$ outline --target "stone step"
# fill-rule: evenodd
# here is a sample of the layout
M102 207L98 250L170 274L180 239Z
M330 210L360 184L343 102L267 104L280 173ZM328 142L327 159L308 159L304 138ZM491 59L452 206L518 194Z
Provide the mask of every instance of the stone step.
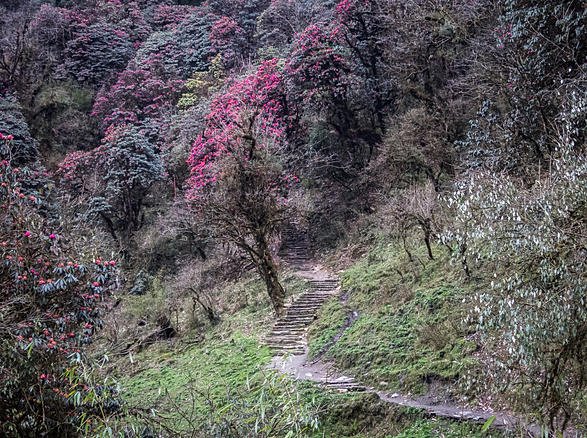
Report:
M304 327L309 325L315 320L315 316L310 316L312 317L295 317L287 318L282 320L280 325L274 327L277 327L285 325L295 325L299 327Z
M269 348L275 349L288 350L302 350L302 352L305 348L305 344L301 343L297 343L292 342L288 343L269 343L267 344Z
M289 351L296 350L304 352L305 345L300 343L280 344L282 343L269 343L268 346L269 348L273 349Z
M289 307L286 310L286 314L291 311L317 311L323 304L323 302L319 303L304 303L303 305L297 306L297 305Z
M290 307L285 311L288 313L291 311L309 311L307 310L313 311L317 310L320 306L321 305L313 305L313 303L311 303L305 304L305 303L301 305L295 305Z
M305 317L314 317L316 314L316 308L311 308L313 309L296 309L289 312L287 312L285 317L296 317L300 316Z
M311 320L315 318L316 317L316 313L315 311L311 312L305 312L297 311L299 312L294 312L288 313L279 320L281 322L287 322L293 320L291 319L299 320L303 320L307 319Z
M305 330L308 328L310 324L306 323L300 323L290 322L286 324L281 324L273 327L273 330L281 331L285 330L296 329L300 329Z
M274 338L270 338L267 340L267 344L271 346L278 345L293 345L295 346L300 345L304 345L303 338L280 338L276 339Z
M289 319L287 320L280 320L273 324L273 328L286 327L294 327L303 328L300 326L305 326L307 325L305 321L302 321L297 319L291 320L293 319Z
M317 307L316 308L312 308L302 309L304 308L296 309L289 309L285 314L280 320L286 319L295 316L301 315L305 317L314 317L316 313Z
M289 330L274 330L270 333L269 337L277 337L279 336L283 338L289 337L299 339L303 339L305 336L305 330L301 330L297 332L296 332Z
M323 299L327 298L329 294L333 291L333 289L329 289L324 292L320 290L310 290L304 293L300 298L310 298Z
M306 320L311 321L315 319L315 315L311 314L312 315L287 315L280 320L280 321L285 322L290 322L293 320L300 321L304 321Z
M288 330L293 329L298 329L307 330L307 328L311 325L307 323L292 323L288 326L289 325L282 325L274 327L273 330L280 331Z
M288 309L299 306L304 307L312 307L317 308L321 307L328 297L323 297L325 298L308 300L304 299L301 299L292 303L287 309Z
M289 327L281 328L273 328L271 333L274 334L282 333L285 334L296 334L303 335L307 332L306 328L304 328L293 326L287 326Z
M305 319L297 318L291 318L286 320L282 320L272 326L275 328L292 327L302 328L308 326L310 322L314 321L314 317Z
M320 303L324 301L329 298L332 294L321 294L311 295L307 294L309 295L304 295L299 298L291 304L302 303Z
M309 292L303 295L297 299L294 303L307 301L310 302L314 301L315 302L323 301L330 297L331 294L332 296L332 292L329 291L328 293L323 293Z
M315 309L309 310L303 310L299 309L294 311L288 312L285 316L285 318L296 318L294 319L300 318L304 319L305 318L312 318L316 316L316 311Z
M303 297L311 298L320 299L324 300L337 293L338 289L339 288L335 288L333 289L318 289L312 290L307 292L308 295L304 294Z
M295 319L290 319L284 320L282 319L274 324L272 328L287 327L293 327L302 328L308 325L306 321L305 320Z
M320 297L302 297L292 303L290 306L296 305L307 304L316 304L320 305L330 296L322 296Z

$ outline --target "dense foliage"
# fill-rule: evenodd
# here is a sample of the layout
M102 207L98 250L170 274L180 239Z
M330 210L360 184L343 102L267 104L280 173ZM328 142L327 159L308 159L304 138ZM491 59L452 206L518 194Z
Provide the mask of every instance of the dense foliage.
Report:
M187 298L214 328L233 310L217 292L216 283L245 278L251 270L261 278L274 316L283 314L288 292L277 250L287 227L308 227L318 254L331 251L337 267L365 279L349 279L367 313L333 354L339 365L357 370L368 360L369 373L388 373L400 389L409 379L433 380L446 353L458 363L441 373L448 386L459 384L472 400L493 402L538 417L551 434L583 423L587 414L585 251L586 240L585 177L586 83L585 4L578 0L474 0L457 2L445 0L9 0L0 4L0 273L1 297L0 433L12 436L62 436L79 433L80 422L95 414L86 377L72 362L86 363L85 347L101 325L102 307L123 308L107 325L103 343L133 363L132 352L179 332ZM116 285L147 303L153 293L159 306L137 321L121 322L127 303L109 298L115 263L101 258L97 248L116 254L122 265ZM239 399L213 427L216 433L248 435L248 417L258 406ZM330 304L338 310L315 327L318 345L344 325L342 305ZM303 408L292 413L299 437L317 424ZM393 261L358 257L376 252L382 238L388 239ZM122 430L124 421L109 423L104 412L97 433ZM291 399L281 400L277 390L271 414L290 410ZM129 341L117 330L124 325L138 327ZM414 372L414 360L439 360ZM450 315L437 316L448 304L455 307ZM423 350L409 357L405 350L414 346ZM445 332L431 342L425 333Z

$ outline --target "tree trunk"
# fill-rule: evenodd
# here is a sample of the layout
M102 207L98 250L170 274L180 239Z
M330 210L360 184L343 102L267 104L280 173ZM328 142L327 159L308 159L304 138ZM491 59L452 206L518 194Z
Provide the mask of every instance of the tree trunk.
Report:
M269 247L264 236L257 236L257 243L259 251L262 255L258 269L266 284L267 292L271 300L275 312L278 317L282 315L284 310L285 292L284 287L279 283L277 268L270 253Z
M427 249L429 259L432 260L434 259L431 247L431 241L432 231L429 217L422 222L422 227L424 234L424 239Z

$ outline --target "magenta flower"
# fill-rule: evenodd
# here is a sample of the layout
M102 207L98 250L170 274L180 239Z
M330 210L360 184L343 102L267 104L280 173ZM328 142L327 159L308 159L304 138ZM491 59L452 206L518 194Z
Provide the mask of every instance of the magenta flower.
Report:
M50 239L54 239L57 237L53 234L50 234L49 237Z
M28 231L23 234L27 237L28 237L32 234Z

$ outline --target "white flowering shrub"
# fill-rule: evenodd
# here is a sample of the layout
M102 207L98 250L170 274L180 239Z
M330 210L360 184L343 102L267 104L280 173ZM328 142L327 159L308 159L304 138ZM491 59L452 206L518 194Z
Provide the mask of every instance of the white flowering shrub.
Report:
M472 316L491 353L488 376L484 377L486 383L500 394L507 394L511 401L548 421L547 428L562 430L574 416L583 416L587 410L585 391L587 372L587 292L585 280L585 262L587 255L587 161L580 147L562 144L546 169L541 170L532 184L503 175L481 172L458 184L455 191L445 200L454 213L452 224L442 236L443 241L454 249L454 255L472 275L486 280L488 286L471 297Z

